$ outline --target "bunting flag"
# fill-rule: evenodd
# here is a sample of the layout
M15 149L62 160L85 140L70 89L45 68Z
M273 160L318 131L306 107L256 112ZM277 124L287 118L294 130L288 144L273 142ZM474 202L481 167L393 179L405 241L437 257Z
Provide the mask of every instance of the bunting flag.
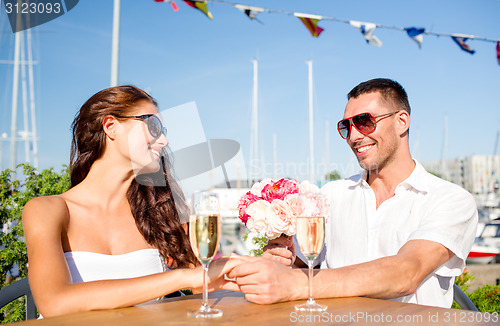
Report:
M179 9L177 5L174 1L171 1L171 5L175 13L176 12L179 10Z
M213 17L210 11L208 11L207 3L206 1L194 0L183 0L186 4L190 6L203 12L208 18L213 19Z
M171 4L172 8L176 13L179 9L176 3L174 2L176 1L170 0L155 0L155 2L169 2Z
M319 36L324 29L320 27L317 25L318 23L323 17L315 15L306 14L300 13L294 13L294 17L295 16L301 20L302 22L310 32L312 36L317 37Z
M464 35L454 34L450 36L459 46L462 50L467 52L471 54L475 54L475 50L470 47L466 42L470 37L471 36Z
M423 42L423 33L425 32L425 28L421 28L412 27L408 28L405 28L406 31L409 37L415 41L418 45L420 49Z
M496 43L496 48L498 64L500 65L500 40L489 38L470 35L458 34L440 33L427 31L423 28L411 27L406 28L372 23L366 22L354 21L332 17L323 16L279 10L261 7L256 7L233 3L222 0L182 0L188 5L203 12L208 18L213 19L212 14L208 11L207 4L209 2L235 7L247 15L251 19L263 23L255 17L262 12L291 15L298 17L314 37L318 37L324 29L317 25L320 20L325 20L348 24L361 31L368 44L370 44L381 47L382 43L374 34L375 28L382 28L402 31L406 31L409 37L413 39L418 45L420 49L423 42L423 34L441 37L451 37L463 51L474 54L475 50L470 47L466 42L470 39L481 41ZM170 2L174 11L178 10L176 3L172 0L153 0L156 2Z
M238 4L235 4L234 6L241 11L247 15L250 19L254 20L254 19L260 22L256 17L259 13L263 12L264 10L263 8L247 6Z
M363 22L355 21L349 21L350 25L360 30L367 42L368 43L375 46L380 47L382 46L382 43L373 33L376 27L376 24Z
M500 66L500 40L498 41L497 42L496 48L497 56L498 63Z

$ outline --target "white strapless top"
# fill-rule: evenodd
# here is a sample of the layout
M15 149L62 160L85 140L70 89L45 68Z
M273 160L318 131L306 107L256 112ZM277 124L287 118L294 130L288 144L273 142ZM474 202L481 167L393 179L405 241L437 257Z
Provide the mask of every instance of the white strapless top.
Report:
M138 277L162 272L166 270L164 260L157 249L144 249L118 255L110 255L91 252L78 251L66 252L64 254L72 279L72 283L88 282L100 280L121 279Z
M91 252L77 251L65 252L64 255L71 275L72 283L77 283L104 280L134 278L166 271L164 260L157 249L150 249L143 249L120 255L110 255ZM38 319L43 319L41 313Z

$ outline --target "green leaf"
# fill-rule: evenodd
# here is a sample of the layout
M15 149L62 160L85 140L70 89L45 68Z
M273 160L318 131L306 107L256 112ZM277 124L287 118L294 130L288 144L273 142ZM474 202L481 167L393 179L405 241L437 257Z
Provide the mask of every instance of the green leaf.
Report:
M28 263L26 246L22 224L22 211L26 203L33 198L41 196L57 195L66 191L70 186L69 168L64 166L60 173L54 172L52 168L46 169L39 173L36 169L28 164L20 164L15 172L9 169L0 172L0 278L0 287L2 288L19 279L27 277L27 269ZM24 320L24 299L20 298L0 309L0 319L2 323L8 323ZM20 179L16 179L16 172L18 172L21 167Z

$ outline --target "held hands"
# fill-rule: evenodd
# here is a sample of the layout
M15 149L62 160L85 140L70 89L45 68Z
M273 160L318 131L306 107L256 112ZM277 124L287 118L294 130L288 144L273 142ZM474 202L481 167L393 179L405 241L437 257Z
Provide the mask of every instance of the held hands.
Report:
M285 238L284 235L280 237L269 241L269 242L263 249L264 252L262 256L263 258L267 258L275 260L277 262L287 266L291 266L294 264L296 257L296 251L294 242L292 237Z
M237 264L226 276L235 280L233 281L226 281L222 288L228 290L245 292L245 297L248 301L260 304L267 304L294 300L306 297L307 291L307 276L301 269L292 269L284 264L279 263L277 259L268 259L260 257L240 256L232 254L230 259Z
M240 260L225 257L212 261L209 265L208 272L208 276L207 283L208 291L213 291L220 290L225 282L224 277L231 270L238 264L240 263ZM194 273L193 277L194 283L192 287L193 292L198 293L203 292L203 266L200 265L190 270Z

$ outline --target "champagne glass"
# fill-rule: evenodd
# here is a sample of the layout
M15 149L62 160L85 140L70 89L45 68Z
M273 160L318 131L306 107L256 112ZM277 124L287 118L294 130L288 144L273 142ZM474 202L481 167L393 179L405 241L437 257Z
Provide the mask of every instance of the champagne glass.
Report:
M319 193L310 193L306 194L299 194L297 195L303 211L296 221L296 237L301 251L306 258L308 265L309 297L306 303L294 306L297 311L325 311L327 306L317 304L313 297L313 262L320 253L324 244L325 222L325 196Z
M219 198L217 193L213 192L194 192L192 198L192 206L189 226L190 242L195 255L201 263L203 267L203 294L202 305L197 311L189 311L187 315L198 318L210 318L222 316L223 312L219 309L211 308L208 304L208 291L207 287L208 269L210 263L217 252L220 240L221 227L220 220Z

